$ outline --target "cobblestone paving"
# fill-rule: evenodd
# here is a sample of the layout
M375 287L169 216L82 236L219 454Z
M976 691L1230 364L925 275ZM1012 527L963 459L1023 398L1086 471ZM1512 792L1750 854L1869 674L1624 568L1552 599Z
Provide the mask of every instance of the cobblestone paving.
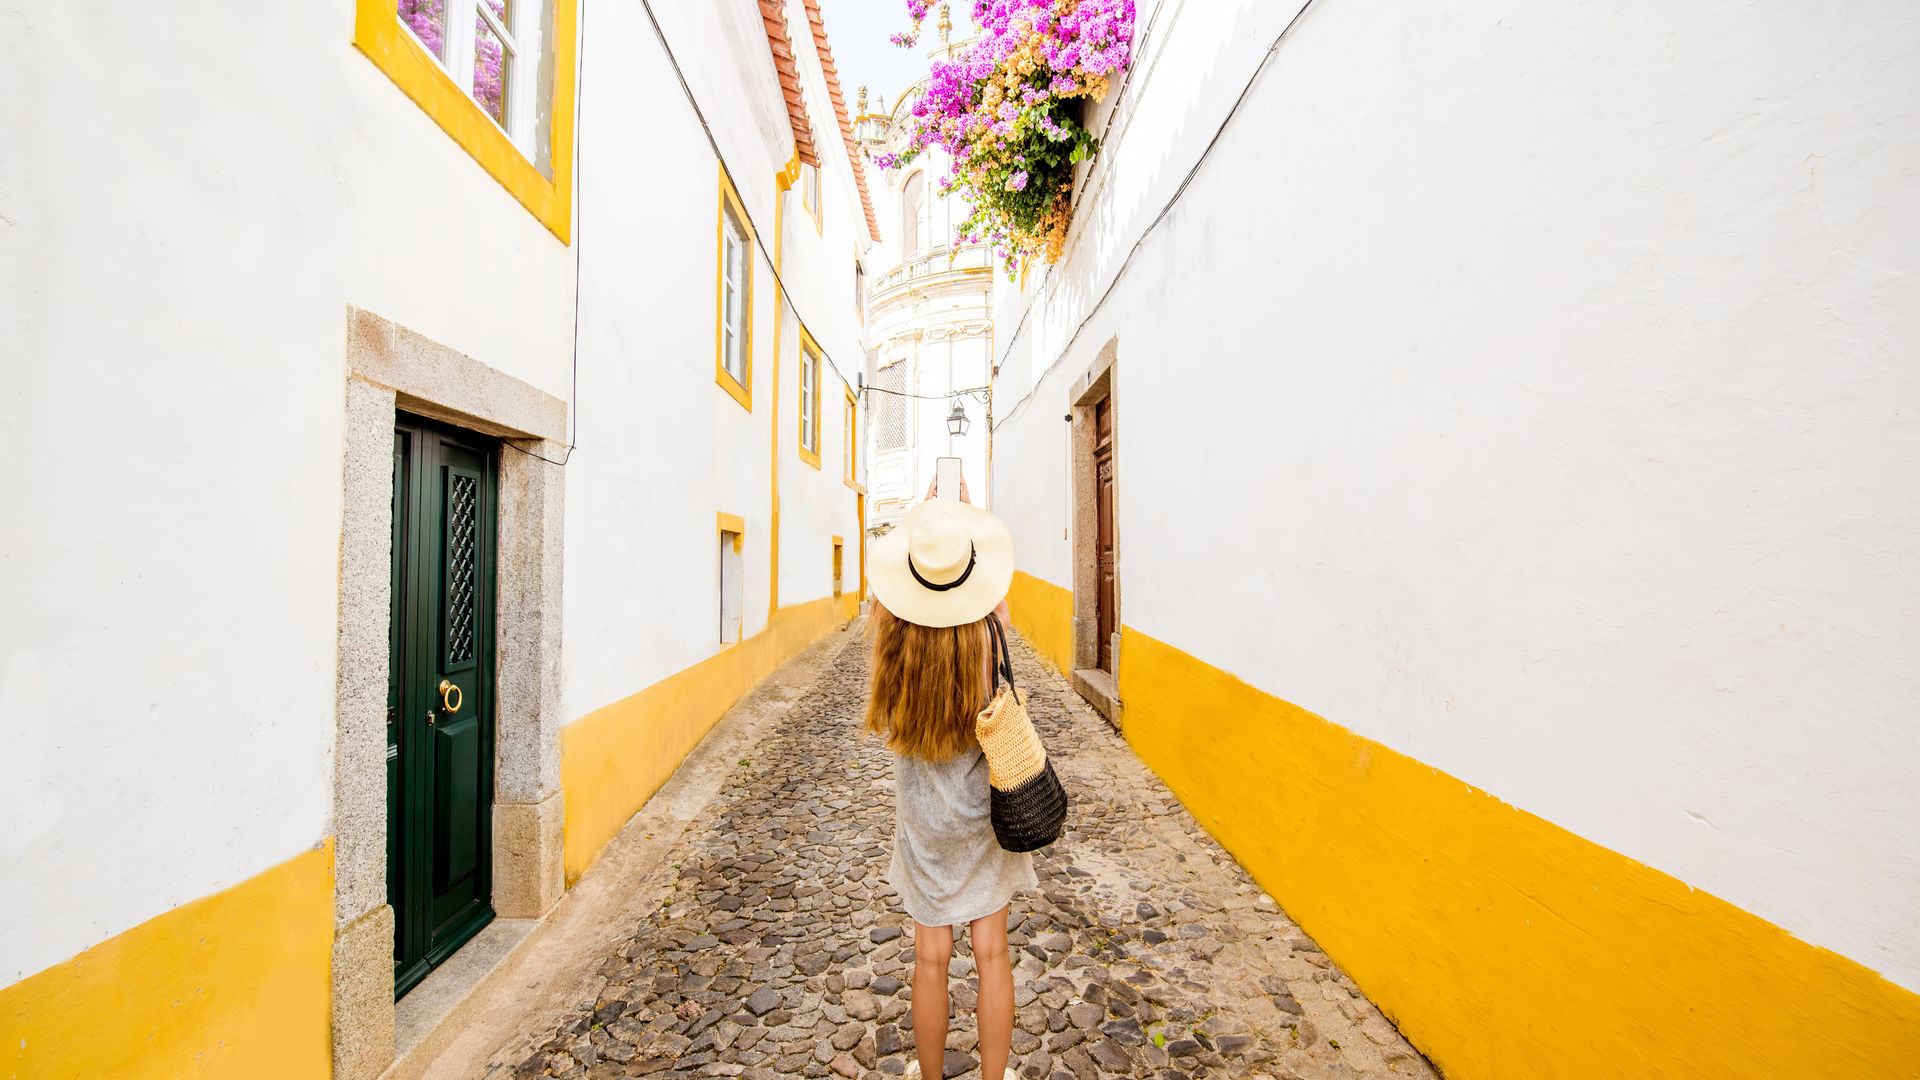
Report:
M682 1078L791 1076L894 1080L914 1057L910 1016L911 924L885 880L892 828L890 755L858 734L866 677L866 645L856 635L756 752L741 760L692 836L666 904L605 960L580 1006L496 1057L485 1077ZM1009 919L1018 1007L1010 1070L1026 1080L1267 1076L1289 1080L1436 1076L1430 1066L1206 833L1097 715L1018 643L1015 672L1032 694L1030 709L1073 800L1068 833L1036 861L1041 894L1015 897ZM962 933L956 940L946 1078L978 1080L971 950Z

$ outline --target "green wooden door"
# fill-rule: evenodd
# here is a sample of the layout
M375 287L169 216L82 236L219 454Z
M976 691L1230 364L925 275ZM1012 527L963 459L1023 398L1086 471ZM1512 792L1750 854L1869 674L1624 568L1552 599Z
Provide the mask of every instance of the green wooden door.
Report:
M433 422L402 416L395 432L393 574L388 705L388 885L396 918L395 995L401 996L493 918L490 870L494 745L494 609L498 444Z

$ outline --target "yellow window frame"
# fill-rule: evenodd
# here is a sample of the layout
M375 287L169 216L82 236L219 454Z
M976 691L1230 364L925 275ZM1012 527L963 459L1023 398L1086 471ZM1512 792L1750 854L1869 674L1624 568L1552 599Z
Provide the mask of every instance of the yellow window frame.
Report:
M742 554L746 528L743 516L716 511L718 541L731 534L733 551L737 555ZM742 587L741 623L738 638L733 641L721 641L720 646L723 650L733 648L745 640L744 581ZM722 601L722 615L724 615L725 599L723 592ZM724 591L724 569L721 583ZM722 628L724 632L725 625L723 620ZM744 564L741 572L745 574Z
M822 410L819 391L824 354L805 326L801 324L799 331L801 382L799 397L800 410L797 419L797 444L800 459L817 470L821 467L820 442L820 422ZM807 415L806 406L809 388L813 406L811 418Z
M356 0L354 44L472 158L564 244L571 243L576 66L577 0L553 0L554 77L551 139L553 176L550 181L399 21L394 0Z
M742 201L722 163L719 167L719 197L716 228L716 383L725 390L748 412L752 412L753 340L753 319L754 281L757 261L754 257L755 233ZM745 292L742 319L742 348L744 381L736 380L725 366L725 313L726 302L725 269L727 234L727 218L730 209L746 239L747 259L743 272Z
M821 167L817 165L810 166L802 165L801 170L800 200L808 215L815 225L817 235L824 235L824 180ZM809 186L811 190L811 202L809 198Z

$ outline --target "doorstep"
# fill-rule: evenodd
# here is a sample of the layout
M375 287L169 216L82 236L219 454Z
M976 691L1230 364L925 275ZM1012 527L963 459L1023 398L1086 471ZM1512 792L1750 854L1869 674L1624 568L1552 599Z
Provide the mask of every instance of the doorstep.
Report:
M383 1075L381 1080L410 1080L420 1075L466 1026L470 1013L485 996L485 991L508 970L544 920L496 918L396 1003L395 1010L396 1061Z
M1101 669L1076 669L1071 672L1070 682L1073 688L1099 712L1118 731L1121 727L1121 710L1115 678L1111 673Z

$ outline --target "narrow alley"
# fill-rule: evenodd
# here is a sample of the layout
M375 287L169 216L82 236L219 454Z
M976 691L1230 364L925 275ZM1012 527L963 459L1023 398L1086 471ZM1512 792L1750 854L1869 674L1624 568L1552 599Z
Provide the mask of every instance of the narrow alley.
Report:
M910 1017L911 924L885 881L892 832L889 754L858 731L867 678L865 638L858 622L814 681L733 769L686 834L664 902L605 957L569 1012L528 1020L524 1034L496 1051L483 1077L587 1077L800 1076L879 1080L903 1075L914 1054ZM1016 898L1009 922L1016 959L1016 1026L1010 1070L1029 1080L1096 1080L1101 1076L1341 1078L1435 1076L1434 1072L1347 977L1274 905L1100 718L1020 641L1015 670L1032 695L1031 711L1074 801L1067 834L1035 861L1042 890ZM945 1074L963 1080L978 1076L970 988L956 981ZM971 976L970 948L960 934L951 972L958 981Z
M996 907L1030 867L986 847L973 756L899 767L909 852L953 905L901 904L891 884L896 762L861 730L868 673L895 671L862 637L876 603L927 634L1004 608L1072 813L1008 912L1016 997L1010 1080L1920 1080L1920 163L1920 2L1511 0L323 0L158 4L0 0L0 426L16 449L0 497L0 1080L775 1080L975 1080L1008 1042L1002 946L955 940L948 1044L932 1046L945 935L912 1000L913 923ZM905 725L967 723L972 703L941 717L943 643L898 653ZM1002 827L1038 792L1023 727L1024 772L1000 757Z

